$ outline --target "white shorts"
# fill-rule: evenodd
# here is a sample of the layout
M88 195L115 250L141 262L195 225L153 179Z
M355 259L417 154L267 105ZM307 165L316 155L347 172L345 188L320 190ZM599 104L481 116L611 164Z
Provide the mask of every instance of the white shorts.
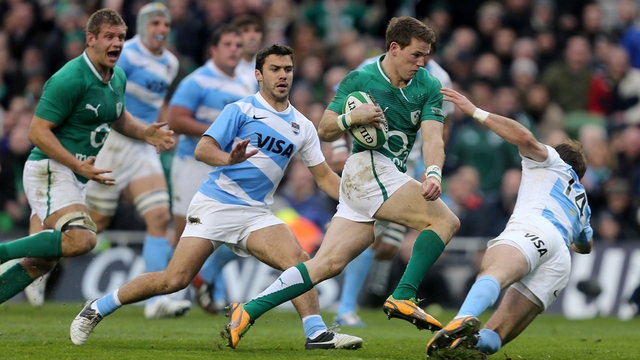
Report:
M192 199L199 189L201 185L208 177L208 173L212 171L213 167L189 157L182 159L175 155L172 164L171 174L172 194L172 213L177 216L186 216Z
M267 207L258 207L223 204L197 191L194 196L189 207L187 217L187 223L181 238L192 237L204 238L212 241L215 249L224 243L233 249L235 253L241 256L251 256L246 247L246 241L252 232L268 227L285 223L277 217Z
M63 208L76 204L85 204L85 184L79 181L71 170L65 166L51 159L44 159L42 160L30 160L25 163L23 176L24 190L31 209L31 216L37 215L43 224L46 218L53 213Z
M372 221L374 215L386 200L406 183L413 180L411 177L399 171L390 159L376 151L365 151L351 155L347 160L345 164L341 179L340 196L340 204L345 203L352 209ZM371 166L375 164L375 169Z
M102 149L96 158L94 166L98 168L111 170L113 172L105 175L116 179L115 185L111 186L92 181L87 184L87 204L89 208L96 210L105 215L115 215L121 191L127 187L133 181L153 175L164 175L162 164L155 148L145 142L129 138L115 131L111 131Z
M528 261L529 267L529 273L522 279L511 286L545 310L554 302L558 295L568 284L571 267L571 257L568 249L560 233L556 229L539 230L532 226L530 231L522 230L523 226L518 226L518 230L508 227L496 238L488 242L488 248L501 244L510 245L520 250ZM531 298L531 294L535 295L535 298Z

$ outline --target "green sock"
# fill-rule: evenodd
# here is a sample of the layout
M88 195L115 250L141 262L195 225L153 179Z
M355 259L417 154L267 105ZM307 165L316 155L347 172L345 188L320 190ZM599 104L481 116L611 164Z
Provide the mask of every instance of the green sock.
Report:
M58 258L62 256L62 244L61 242L62 236L61 232L54 230L46 230L29 236L0 244L0 263L13 259L28 257L45 257Z
M415 297L417 293L418 287L424 277L445 249L445 245L438 235L433 230L425 230L420 233L415 242L412 250L412 254L404 273L398 285L392 295L397 300L407 300Z
M20 263L18 263L9 268L7 271L0 275L0 305L25 289L33 280L29 274Z
M314 285L310 278L306 267L303 263L299 263L283 272L279 278L260 294L244 305L244 309L249 315L251 320L254 321L264 313L289 300L293 299L312 289Z

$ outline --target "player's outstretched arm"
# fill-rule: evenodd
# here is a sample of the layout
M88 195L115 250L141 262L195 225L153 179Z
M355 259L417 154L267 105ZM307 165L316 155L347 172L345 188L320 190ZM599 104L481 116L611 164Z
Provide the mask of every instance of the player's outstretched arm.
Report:
M247 153L247 147L251 139L247 139L237 142L230 153L228 153L222 150L218 142L213 138L207 135L203 135L197 145L195 151L195 156L196 160L200 161L212 166L227 166L236 164L244 161L250 157L258 153L257 148Z
M333 199L337 201L339 200L339 196L340 178L331 168L325 161L315 166L309 168L319 188L326 193Z
M128 137L144 141L156 147L157 152L169 150L175 145L175 141L172 130L165 130L161 128L167 123L155 123L149 126L137 120L125 109L117 120L113 123L112 128L122 134Z
M538 142L534 136L526 127L514 120L495 114L484 111L478 108L465 97L454 90L442 87L441 92L445 96L444 100L454 103L466 114L473 117L485 125L508 142L517 146L521 155L536 161L543 161L547 159L548 155L547 149L542 143Z

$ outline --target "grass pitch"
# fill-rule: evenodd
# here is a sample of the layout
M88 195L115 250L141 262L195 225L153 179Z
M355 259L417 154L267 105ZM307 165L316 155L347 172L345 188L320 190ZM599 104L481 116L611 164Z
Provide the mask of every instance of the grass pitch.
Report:
M340 331L364 338L364 347L358 350L318 350L310 351L304 350L305 339L300 321L294 312L273 311L260 318L242 340L236 350L226 347L227 341L220 336L228 318L222 315L211 316L196 307L184 317L176 319L145 320L142 307L125 306L99 324L85 345L76 347L69 339L69 325L81 308L81 304L46 303L42 308L34 308L26 303L13 302L0 306L0 359L7 359L254 359L425 359L425 347L432 334L427 331L418 331L411 325L399 319L388 320L381 310L361 310L360 315L367 324L365 328L344 328ZM570 321L556 315L542 315L518 338L488 359L640 359L640 317L624 323L612 317L580 321ZM435 316L445 324L453 317L454 312L444 312ZM331 323L332 314L322 314L326 322ZM480 318L486 322L487 315Z

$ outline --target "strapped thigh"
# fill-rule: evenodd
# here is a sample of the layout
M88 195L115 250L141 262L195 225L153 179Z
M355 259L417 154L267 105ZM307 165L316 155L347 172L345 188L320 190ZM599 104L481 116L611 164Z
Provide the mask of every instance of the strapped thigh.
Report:
M54 226L55 230L62 232L69 231L67 230L83 229L88 230L94 233L98 232L97 231L97 226L90 217L89 214L83 211L74 211L61 216Z
M143 216L149 211L159 207L169 207L169 195L167 189L157 189L148 191L141 194L133 201L136 208L139 214Z

